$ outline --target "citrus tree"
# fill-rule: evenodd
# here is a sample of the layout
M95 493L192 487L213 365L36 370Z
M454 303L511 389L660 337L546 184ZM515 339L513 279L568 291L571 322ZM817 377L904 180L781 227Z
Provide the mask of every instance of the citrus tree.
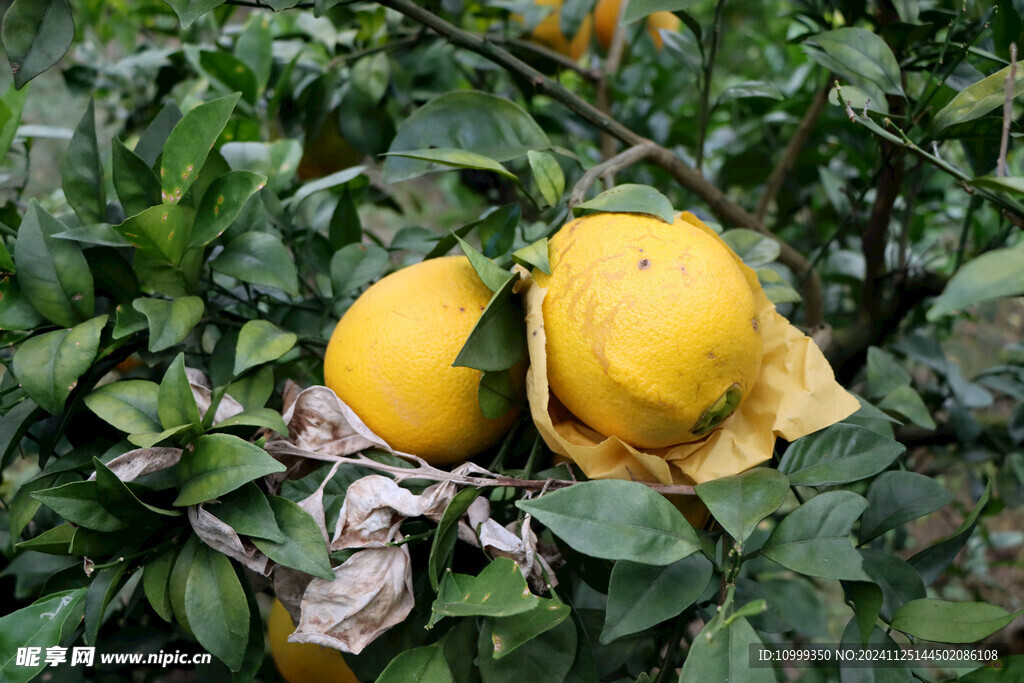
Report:
M14 0L3 15L2 42L12 71L0 100L0 543L3 551L0 680L25 681L42 674L100 679L169 670L244 680L439 681L1019 681L1024 667L1012 623L1021 613L1019 505L1024 504L1024 354L1019 343L1024 173L1014 151L1024 79L1016 58L1024 27L1018 4L1004 1L712 0L312 0ZM210 653L212 662L99 659L106 653ZM904 654L839 663L841 649ZM97 660L82 664L68 653L92 646Z

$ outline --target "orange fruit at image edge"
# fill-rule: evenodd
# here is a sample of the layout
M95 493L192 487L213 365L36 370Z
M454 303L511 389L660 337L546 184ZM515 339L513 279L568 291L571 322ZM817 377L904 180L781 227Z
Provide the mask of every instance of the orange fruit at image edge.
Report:
M295 628L290 615L281 602L275 598L267 624L269 648L276 667L282 678L288 683L360 683L345 661L340 651L315 644L288 642L287 638L294 632Z
M599 0L594 11L595 23L595 34L598 42L605 50L609 50L613 39L618 19L621 0ZM663 11L650 14L647 19L647 31L659 51L663 46L663 40L660 33L662 29L674 31L678 30L681 24L680 19L670 12Z
M530 35L530 39L574 60L579 60L586 51L590 43L592 32L592 18L589 14L584 18L576 34L571 41L563 33L560 27L560 9L564 0L536 0L535 5L545 7L552 7L556 9L549 14L538 24ZM523 23L523 18L517 15L511 15L514 20Z

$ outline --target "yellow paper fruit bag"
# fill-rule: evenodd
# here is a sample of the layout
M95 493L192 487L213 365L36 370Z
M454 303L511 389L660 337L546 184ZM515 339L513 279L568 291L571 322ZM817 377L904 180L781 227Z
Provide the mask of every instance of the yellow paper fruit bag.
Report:
M815 343L780 315L765 294L753 270L746 266L715 232L688 211L676 216L676 226L685 223L696 227L724 246L736 261L754 296L754 303L763 349L762 361L755 380L738 408L717 427L697 440L656 448L638 448L614 436L606 436L592 429L570 412L549 389L547 351L543 311L545 291L525 270L518 291L524 296L530 365L527 377L527 393L533 420L548 446L556 453L573 460L590 479L610 478L690 485L740 473L771 458L777 436L791 441L842 420L860 408L858 400L836 382L832 369Z

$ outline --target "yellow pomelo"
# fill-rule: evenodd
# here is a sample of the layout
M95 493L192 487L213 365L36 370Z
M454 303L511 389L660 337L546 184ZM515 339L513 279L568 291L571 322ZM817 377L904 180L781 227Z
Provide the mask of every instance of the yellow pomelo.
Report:
M672 224L638 214L593 214L568 223L549 241L551 276L535 273L536 282L547 290L543 305L548 380L552 392L573 414L597 431L642 448L658 448L696 440L722 422L748 394L757 377L762 359L762 343L753 293L732 252L709 230L678 219Z
M362 294L337 324L328 346L325 359L325 383L379 436L398 451L412 453L438 465L468 458L493 445L514 421L517 411L513 409L498 419L487 419L479 408L478 395L480 370L451 366L493 294L482 282L465 256L431 259L402 269L383 278ZM522 363L513 368L516 384L522 385L525 368Z
M318 645L305 643L291 643L286 640L295 630L291 617L281 602L275 598L268 621L268 640L273 660L282 678L288 683L360 683L345 661L340 651Z
M598 43L606 50L610 49L618 19L621 0L599 0L594 10L595 24L595 33ZM681 22L672 12L660 11L649 15L647 19L647 31L659 51L663 46L663 40L659 30L665 29L674 31L679 29Z
M574 60L578 60L582 57L590 43L592 30L592 19L590 15L586 16L582 22L576 34L571 41L564 35L560 27L560 9L564 0L535 0L535 6L552 7L557 8L545 17L535 28L530 37L534 41ZM514 19L522 23L522 17L513 14Z

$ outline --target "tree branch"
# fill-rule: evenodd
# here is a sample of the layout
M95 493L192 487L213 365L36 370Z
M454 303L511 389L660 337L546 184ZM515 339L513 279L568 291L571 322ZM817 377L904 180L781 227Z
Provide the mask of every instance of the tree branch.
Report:
M656 151L657 145L651 141L631 147L599 164L595 165L585 173L575 185L568 199L568 205L570 209L584 202L586 193L597 180L606 174L613 174L638 162L649 157Z
M549 78L496 44L478 35L460 29L410 0L378 0L379 4L393 9L415 21L432 29L456 45L466 48L523 77L538 91L545 94L577 114L600 131L605 131L630 147L649 143L654 146L649 159L672 175L677 182L707 204L710 210L724 223L752 229L778 241L781 249L779 261L793 271L802 281L805 324L811 328L823 321L824 310L820 277L803 254L766 229L760 220L739 206L671 151L643 137L555 81Z

